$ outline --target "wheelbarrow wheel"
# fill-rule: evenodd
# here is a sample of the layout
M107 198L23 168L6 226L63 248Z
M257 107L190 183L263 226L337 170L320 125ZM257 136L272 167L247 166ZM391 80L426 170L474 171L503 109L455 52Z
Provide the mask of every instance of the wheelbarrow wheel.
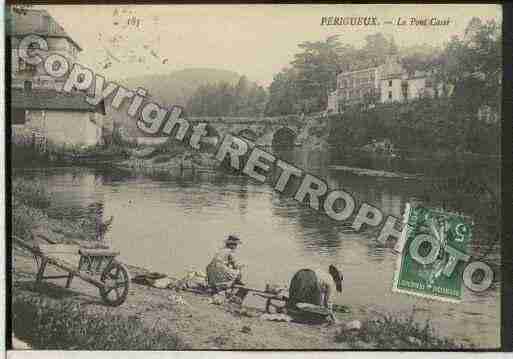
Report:
M128 269L122 264L117 262L113 262L103 270L100 281L104 283L104 287L100 287L100 295L105 303L111 306L119 306L125 301L128 295L130 286L130 277Z
M280 305L273 303L273 299L272 298L268 298L266 302L266 307L265 309L267 313L271 314L282 313L286 313L286 304Z

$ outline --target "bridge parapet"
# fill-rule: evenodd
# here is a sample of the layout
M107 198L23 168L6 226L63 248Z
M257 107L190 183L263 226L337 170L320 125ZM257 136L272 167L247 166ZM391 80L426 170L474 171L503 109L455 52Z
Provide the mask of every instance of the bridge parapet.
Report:
M296 115L286 115L288 116L268 117L239 117L217 116L204 116L200 117L196 116L191 116L187 117L187 120L193 123L197 123L201 122L210 123L237 124L260 124L283 125L292 124L296 125L300 125L302 122L301 117Z

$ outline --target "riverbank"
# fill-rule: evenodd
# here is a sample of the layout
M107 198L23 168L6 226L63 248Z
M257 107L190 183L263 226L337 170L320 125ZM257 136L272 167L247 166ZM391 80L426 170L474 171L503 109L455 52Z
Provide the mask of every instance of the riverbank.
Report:
M29 255L16 250L13 257L14 263L13 288L12 292L13 330L16 336L37 349L114 350L235 349L380 349L456 348L451 340L437 337L426 324L417 323L411 318L364 312L364 308L352 308L352 313L339 317L340 325L312 325L290 322L275 322L262 319L263 310L259 308L247 308L229 304L213 305L210 296L186 292L155 288L133 283L127 301L119 307L106 307L100 301L97 289L79 280L74 281L70 289L66 289L58 280L46 281L36 289L34 285L33 260ZM358 320L363 324L359 330L346 330L343 323ZM132 277L144 271L140 268L130 267ZM48 274L53 275L58 272L51 268Z
M378 349L453 348L457 345L452 341L438 336L423 322L417 322L412 315L400 315L376 312L362 305L351 306L349 314L337 314L341 325L310 325L292 322L274 322L266 320L262 317L264 305L242 308L228 304L214 305L210 296L168 289L160 289L133 283L127 301L118 308L107 307L101 302L97 288L76 279L67 290L62 279L50 280L35 288L34 283L34 265L32 256L16 248L13 252L13 284L12 291L13 327L15 336L37 349L272 349ZM63 243L84 232L85 223L72 223L49 217L45 209L54 198L34 182L15 180L13 220L27 224L27 231L18 235L47 237L56 242ZM42 215L31 222L18 220L20 216L31 217L28 208ZM153 269L128 266L132 277ZM360 320L361 329L347 330L343 323ZM78 243L85 244L92 243L87 235L83 235ZM48 275L58 274L55 268L49 267Z

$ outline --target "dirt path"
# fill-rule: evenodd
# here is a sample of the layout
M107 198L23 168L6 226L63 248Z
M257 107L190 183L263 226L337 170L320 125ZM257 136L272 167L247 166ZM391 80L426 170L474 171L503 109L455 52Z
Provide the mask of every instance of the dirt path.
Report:
M101 302L98 289L78 279L74 279L70 289L64 289L65 279L49 280L36 292L33 288L34 278L34 266L32 257L16 252L13 257L14 262L13 281L16 285L16 289L31 292L35 295L77 301L83 309L92 312L103 313L107 310L111 313L125 317L136 316L148 327L155 326L177 333L183 343L194 349L348 349L347 344L336 343L334 338L337 327L333 325L310 325L295 323L273 322L258 318L263 312L249 308L248 312L251 317L241 315L236 307L225 305L215 305L210 303L210 297L182 291L177 293L173 290L154 288L133 283L127 301L121 306L114 308L106 308ZM59 273L50 266L45 274L50 275ZM176 303L176 297L181 297L186 304ZM250 328L248 334L242 331L243 326ZM354 314L346 319L360 319Z

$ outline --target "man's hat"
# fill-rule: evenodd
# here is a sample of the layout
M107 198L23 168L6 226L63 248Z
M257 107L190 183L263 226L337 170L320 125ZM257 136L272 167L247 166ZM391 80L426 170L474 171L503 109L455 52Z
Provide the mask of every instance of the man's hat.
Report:
M229 235L227 239L225 239L225 243L228 244L239 244L243 242L236 236L234 235Z

